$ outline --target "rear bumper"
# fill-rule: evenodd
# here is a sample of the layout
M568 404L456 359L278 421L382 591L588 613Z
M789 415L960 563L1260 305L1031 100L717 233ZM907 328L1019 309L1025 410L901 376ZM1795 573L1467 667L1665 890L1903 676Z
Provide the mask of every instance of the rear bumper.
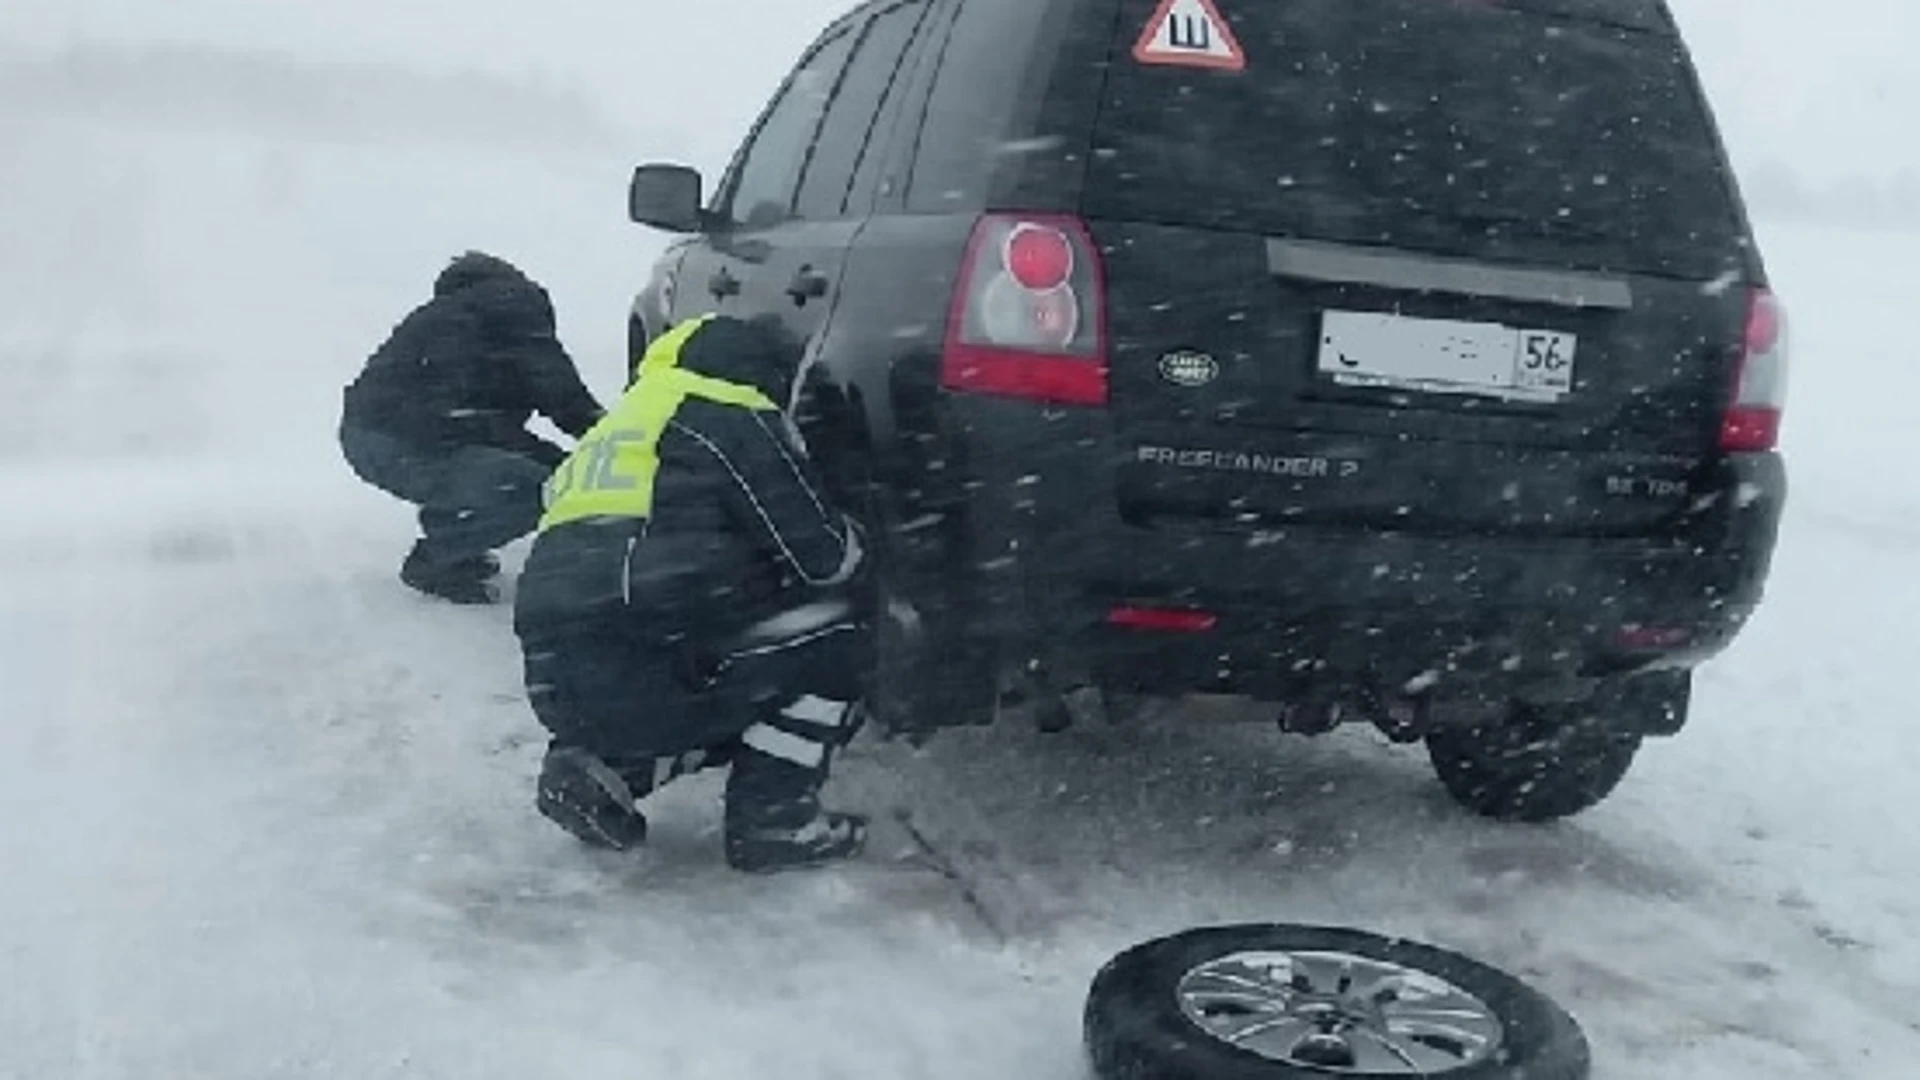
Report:
M1057 604L1030 621L1042 640L1064 643L1071 660L1051 660L1054 667L1081 667L1101 685L1143 692L1219 692L1277 699L1329 680L1362 684L1388 691L1482 694L1700 664L1728 646L1759 602L1759 583L1727 592L1714 586L1725 564L1686 553L1623 550L1572 552L1541 546L1529 551L1502 545L1431 545L1375 539L1335 550L1309 541L1288 543L1279 558L1240 562L1251 581L1283 573L1291 577L1285 588L1256 595L1227 580L1180 586L1093 580L1077 591L1077 603ZM1108 612L1118 607L1199 609L1215 620L1205 631L1132 629L1107 622ZM1061 597L1067 590L1041 583L1029 595ZM1049 613L1073 613L1048 625Z
M968 639L992 641L1006 664L1039 661L1067 678L1086 677L1110 688L1147 693L1230 693L1277 700L1330 680L1359 682L1382 690L1487 693L1700 664L1728 647L1762 599L1787 489L1784 461L1776 454L1734 456L1682 533L1659 541L1404 537L1299 529L1259 534L1223 526L1144 527L1123 522L1103 495L1113 489L1059 449L1102 445L1097 418L1068 413L1047 429L1047 443L971 461L969 494L942 514L941 541L907 561L908 594L944 593L936 605ZM1112 625L1108 617L1117 606L1205 612L1212 624L1201 630L1144 630ZM956 566L970 569L958 591L951 583Z

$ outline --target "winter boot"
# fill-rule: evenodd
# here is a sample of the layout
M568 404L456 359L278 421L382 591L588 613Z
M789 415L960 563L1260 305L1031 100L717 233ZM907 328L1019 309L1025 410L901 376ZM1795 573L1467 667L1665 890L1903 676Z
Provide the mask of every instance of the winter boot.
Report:
M637 801L647 790L636 791L627 774L580 748L549 748L536 784L536 808L542 815L587 845L621 852L644 844L647 834L647 821L637 808Z
M720 767L732 759L727 749L693 751L674 757L646 758L609 761L577 747L549 747L536 786L536 806L540 813L588 845L613 850L629 850L646 842L647 822L636 803L673 779L707 768Z
M817 794L827 778L833 749L852 737L856 715L849 704L806 695L781 709L779 714L757 723L744 733L728 779L725 794L725 848L728 865L742 872L767 873L814 867L856 856L864 849L868 823L866 816L825 810Z
M490 552L483 553L458 561L454 564L455 572L469 575L480 580L488 580L496 578L500 572L500 561L497 555Z
M496 603L499 598L499 590L493 579L498 572L498 561L490 553L449 563L431 561L423 556L421 545L417 542L400 568L400 581L422 593L462 605L482 605Z

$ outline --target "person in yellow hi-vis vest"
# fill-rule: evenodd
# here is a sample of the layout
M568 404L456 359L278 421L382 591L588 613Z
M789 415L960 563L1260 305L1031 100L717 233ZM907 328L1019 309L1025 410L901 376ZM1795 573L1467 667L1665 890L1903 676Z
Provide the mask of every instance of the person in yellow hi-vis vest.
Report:
M873 658L871 626L857 598L865 559L856 524L830 505L801 439L779 405L798 369L799 352L768 324L712 315L683 323L650 346L629 389L549 478L535 541L520 578L514 612L530 704L552 736L535 789L539 812L589 845L624 850L645 842L647 823L636 802L673 778L707 766L726 766L724 848L730 865L755 872L807 866L858 854L864 843L866 818L822 809L818 796L833 755L858 729L860 689Z

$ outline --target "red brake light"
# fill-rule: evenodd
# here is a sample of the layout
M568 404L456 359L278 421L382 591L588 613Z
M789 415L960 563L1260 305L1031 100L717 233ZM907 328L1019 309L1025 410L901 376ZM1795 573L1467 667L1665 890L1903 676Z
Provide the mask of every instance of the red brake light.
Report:
M1013 228L1006 241L1003 262L1014 281L1029 291L1046 292L1068 283L1074 266L1074 256L1071 240L1057 229L1024 221Z
M966 250L951 305L941 364L941 383L946 389L1063 404L1102 405L1107 401L1104 283L1095 247L1083 222L1068 216L990 214L976 224Z
M1742 355L1736 373L1733 399L1723 419L1719 441L1721 450L1732 453L1772 451L1778 444L1787 383L1789 342L1786 315L1777 298L1768 289L1754 288L1750 295Z

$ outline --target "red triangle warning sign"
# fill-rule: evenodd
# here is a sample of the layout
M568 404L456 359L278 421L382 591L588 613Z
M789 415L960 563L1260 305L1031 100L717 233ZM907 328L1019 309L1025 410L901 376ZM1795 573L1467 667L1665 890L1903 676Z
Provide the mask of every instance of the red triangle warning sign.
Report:
M1142 64L1185 66L1242 72L1246 66L1245 54L1214 0L1162 0L1134 46L1133 57Z

